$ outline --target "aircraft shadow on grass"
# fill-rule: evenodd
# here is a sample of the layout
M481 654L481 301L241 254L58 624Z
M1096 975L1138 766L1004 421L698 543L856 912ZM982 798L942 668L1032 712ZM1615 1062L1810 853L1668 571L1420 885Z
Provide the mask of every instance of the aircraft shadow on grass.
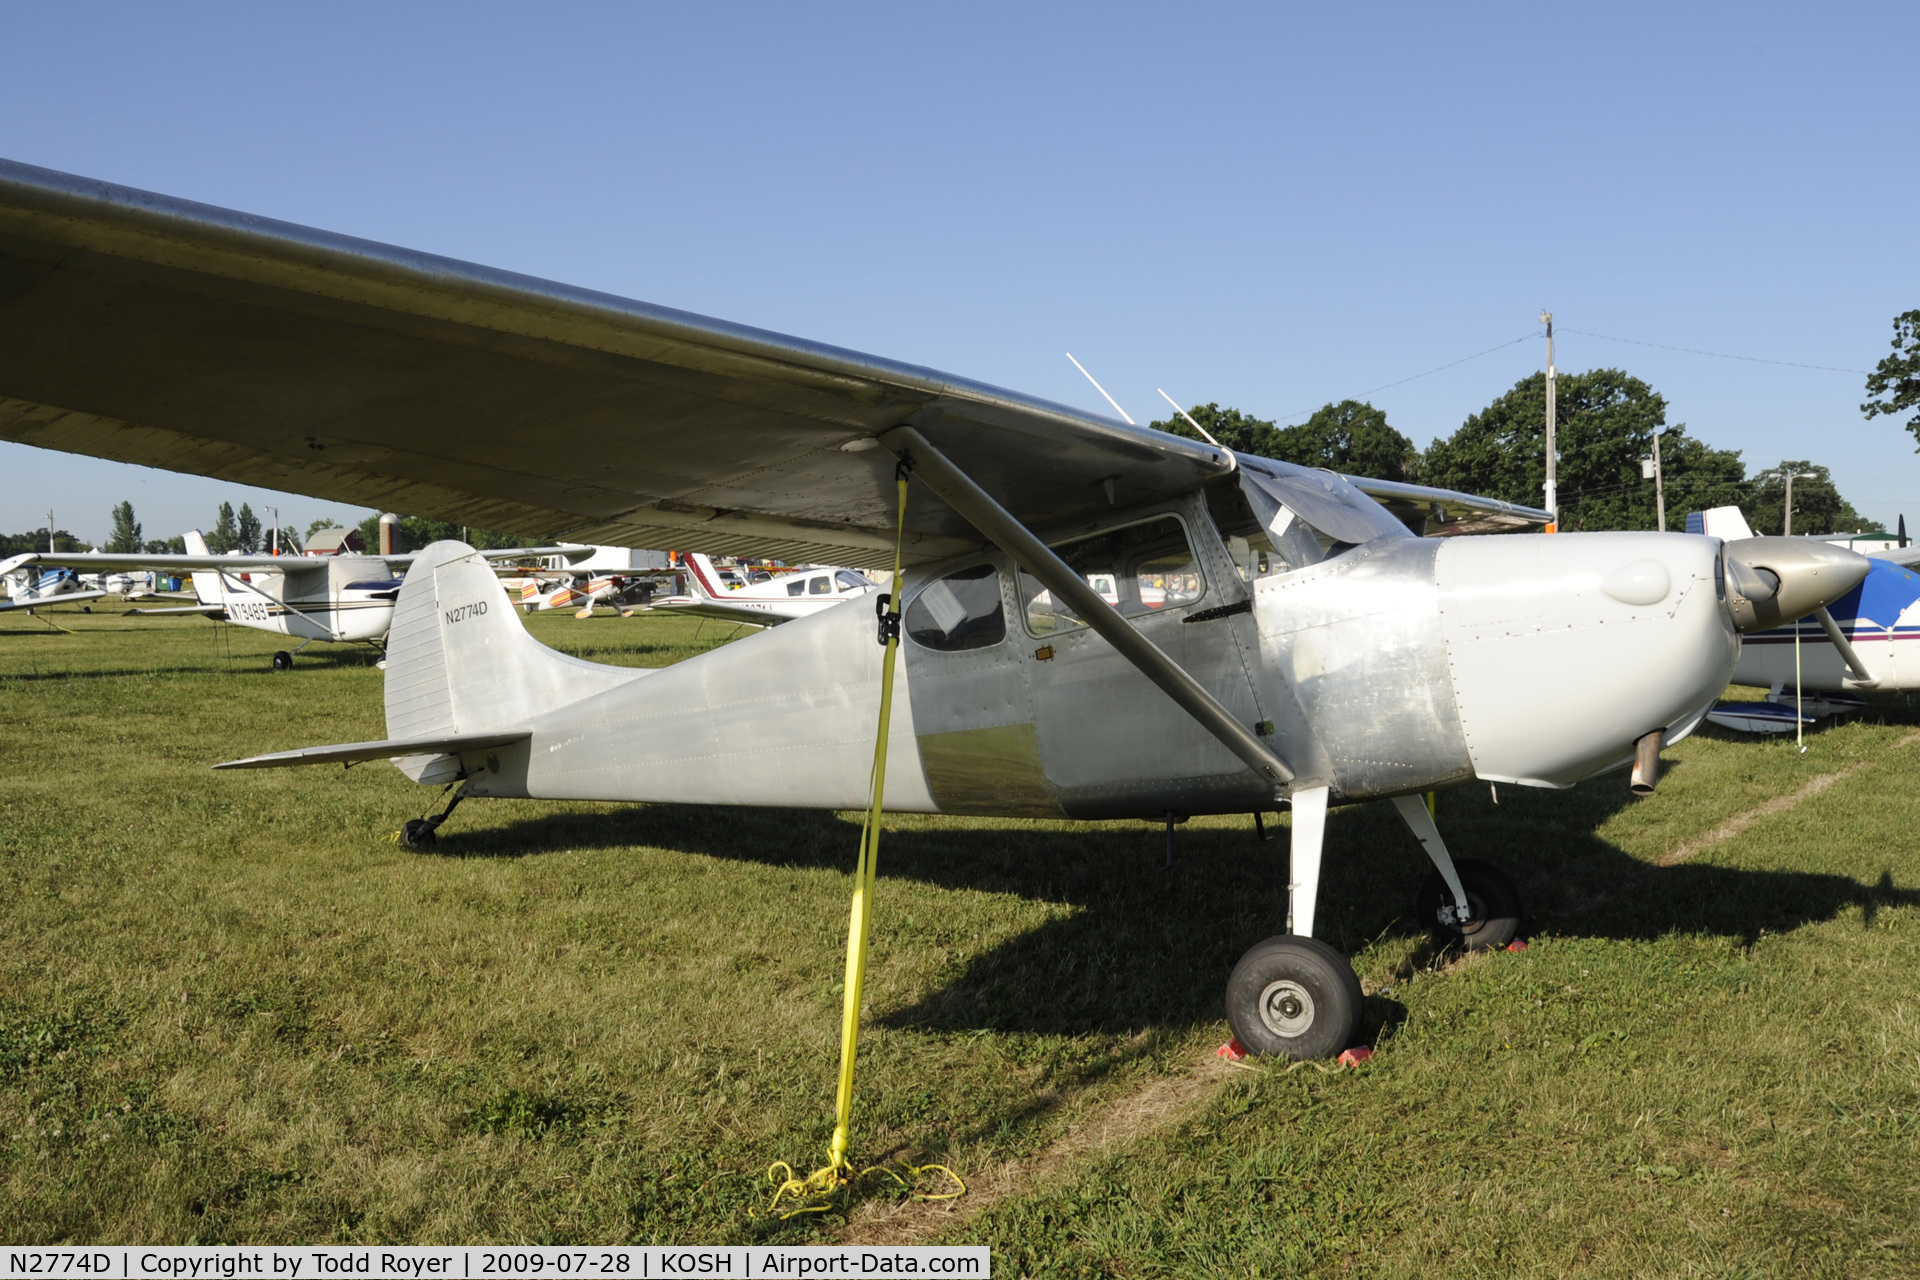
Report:
M1283 930L1287 829L1268 824L1274 840L1256 843L1249 823L1244 830L1179 829L1174 868L1164 869L1164 830L1157 826L1076 831L1023 826L889 831L881 844L881 876L1063 904L1070 913L991 948L937 992L881 1018L888 1025L949 1031L985 1028L1051 1034L1175 1030L1220 1018L1220 978L1254 942ZM1491 860L1515 878L1525 898L1525 931L1620 939L1650 939L1677 932L1725 936L1749 945L1763 932L1785 932L1859 907L1868 923L1882 907L1920 903L1920 891L1896 887L1888 870L1872 886L1835 874L1730 868L1699 860L1668 867L1641 862L1593 834L1609 815L1632 802L1623 775L1609 775L1563 793L1502 789L1499 805L1475 787L1441 794L1439 819L1454 855ZM563 814L443 835L441 850L451 856L522 856L550 849L647 845L772 866L853 869L858 826L830 812L654 805L614 811ZM1389 805L1367 804L1336 811L1328 830L1316 935L1351 953L1381 936L1419 936L1411 905L1430 867ZM937 925L894 935L890 945L939 944ZM1392 1002L1374 998L1373 1020L1395 1020ZM878 923L890 929L883 886Z

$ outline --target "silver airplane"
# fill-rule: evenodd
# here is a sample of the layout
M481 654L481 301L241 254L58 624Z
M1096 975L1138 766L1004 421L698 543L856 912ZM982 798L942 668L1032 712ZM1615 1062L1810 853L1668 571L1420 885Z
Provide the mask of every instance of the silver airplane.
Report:
M1653 788L1659 749L1696 727L1733 672L1742 633L1807 613L1857 584L1867 561L1826 544L1633 533L1434 537L1416 535L1538 525L1547 513L1446 491L1343 477L1237 453L921 368L629 300L0 161L0 438L556 538L888 567L899 535L905 572L878 606L830 608L657 672L602 666L555 653L528 636L483 558L457 542L422 551L398 593L388 649L385 739L254 756L225 769L392 758L411 779L482 796L860 808L866 805L884 653L875 632L897 625L902 663L886 757L890 809L1092 820L1292 809L1287 931L1254 946L1228 977L1227 1013L1237 1039L1254 1052L1310 1059L1340 1052L1361 1028L1361 990L1347 959L1312 935L1327 808L1376 798L1392 801L1435 867L1417 905L1426 927L1467 947L1504 944L1518 927L1518 892L1492 866L1451 858L1420 794L1478 779L1554 789L1629 764L1636 791ZM896 475L911 477L906 519L896 528ZM409 829L427 839L452 808Z

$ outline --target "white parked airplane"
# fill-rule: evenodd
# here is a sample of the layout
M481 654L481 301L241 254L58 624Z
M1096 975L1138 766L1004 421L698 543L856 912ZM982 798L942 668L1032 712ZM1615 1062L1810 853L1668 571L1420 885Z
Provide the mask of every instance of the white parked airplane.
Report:
M0 168L0 438L494 527L509 525L587 541L869 565L904 563L880 631L866 609L830 608L654 672L593 664L548 650L526 633L485 559L463 544L442 542L422 552L398 593L388 654L385 740L281 752L227 768L393 758L410 778L480 796L863 808L869 800L884 662L901 659L883 755L886 807L904 811L1084 819L1293 810L1286 933L1253 945L1227 981L1227 1014L1239 1042L1258 1053L1314 1058L1340 1052L1361 1027L1361 988L1345 958L1312 935L1328 806L1390 799L1435 867L1416 907L1428 928L1471 947L1504 944L1518 928L1518 892L1495 867L1451 858L1420 794L1476 779L1553 788L1632 763L1635 790L1652 789L1660 746L1693 731L1733 673L1742 635L1838 599L1867 573L1865 559L1822 543L1644 533L1416 537L1468 525L1537 525L1548 513L1440 490L1341 477L1178 438L947 374L616 297L2 161ZM1088 584L1110 574L1117 606Z
M1868 571L1857 585L1818 611L1745 636L1734 681L1768 688L1770 701L1798 705L1806 715L1819 717L1863 708L1864 701L1855 690L1895 691L1920 689L1920 574L1913 566L1920 549L1890 547L1868 554ZM1724 539L1735 549L1754 536L1738 507L1721 507L1688 516L1688 529ZM1766 722L1766 713L1728 712L1715 718L1720 724L1752 731L1778 731ZM1794 728L1794 717L1785 713L1778 719L1788 732Z
M56 604L73 604L99 599L111 593L106 588L87 587L71 569L52 569L37 571L29 567L31 556L17 556L0 562L0 575L7 583L8 599L0 605L0 612L22 610L30 611Z
M766 626L809 616L853 597L866 595L875 589L875 583L856 570L833 566L809 566L773 574L765 580L749 584L716 568L709 557L696 551L686 557L686 576L690 594L662 598L651 603L652 609Z
M544 612L568 608L576 608L576 618L591 617L596 603L614 598L623 589L624 579L612 576L589 577L583 581L568 577L553 579L541 575L526 580L521 589L520 606L527 613ZM630 616L631 609L620 608L621 616Z
M131 610L138 615L198 614L300 640L295 648L274 653L270 662L275 670L290 669L295 655L314 642L385 645L401 580L395 575L415 558L412 554L383 557L355 554L317 556L212 554L199 530L186 533L187 554L150 553L28 552L0 563L0 574L36 563L58 564L66 574L85 569L100 572L152 570L189 575L198 604ZM554 554L558 548L544 547L478 552L488 559Z

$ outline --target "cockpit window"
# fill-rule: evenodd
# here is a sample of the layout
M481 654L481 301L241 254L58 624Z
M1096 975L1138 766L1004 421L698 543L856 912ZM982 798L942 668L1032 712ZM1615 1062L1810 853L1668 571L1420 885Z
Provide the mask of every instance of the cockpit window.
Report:
M865 576L856 571L845 569L836 570L836 577L841 590L860 591L865 590L874 585Z
M1126 617L1187 605L1202 597L1206 586L1181 523L1169 515L1054 546L1053 550L1087 580L1089 587ZM1068 605L1055 600L1039 581L1023 570L1019 580L1029 631L1041 637L1087 624Z
M1006 635L1005 617L997 572L992 564L981 564L946 575L923 588L904 612L903 629L913 642L924 648L940 651L960 651L984 648L1000 643Z

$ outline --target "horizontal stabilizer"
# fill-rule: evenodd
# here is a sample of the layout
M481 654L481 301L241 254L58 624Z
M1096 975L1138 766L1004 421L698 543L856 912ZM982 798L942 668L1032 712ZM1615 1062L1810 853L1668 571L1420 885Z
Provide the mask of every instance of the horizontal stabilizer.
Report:
M226 606L221 604L196 604L192 605L147 608L139 607L127 609L123 616L145 616L194 614L208 616L220 616L226 614Z
M491 733L402 739L320 746L268 754L220 763L211 767L217 770L247 768L270 768L333 763L349 764L373 760L413 756L450 755L508 745L529 738L531 730L520 729Z
M38 609L89 601L103 597L110 593L103 590L60 593L42 597L23 597L0 603L0 611L12 611L26 609Z

